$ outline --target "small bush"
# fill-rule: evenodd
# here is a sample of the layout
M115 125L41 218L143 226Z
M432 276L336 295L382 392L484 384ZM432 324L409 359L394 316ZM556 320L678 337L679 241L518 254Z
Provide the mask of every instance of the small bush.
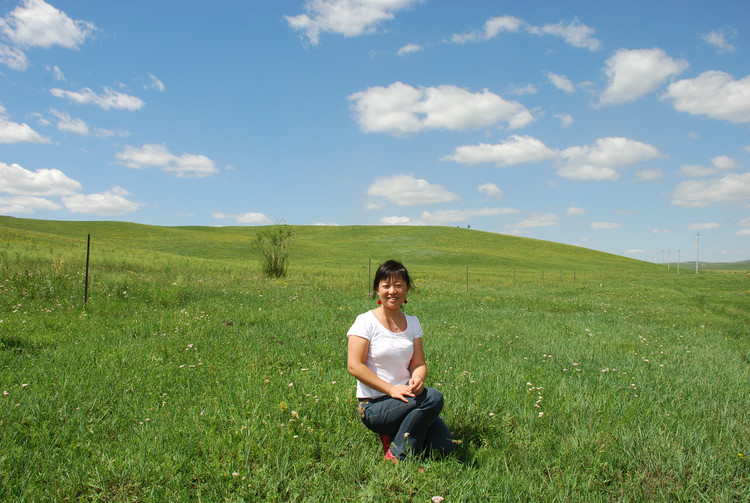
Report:
M288 250L295 232L287 224L281 224L271 228L265 229L259 232L255 240L255 246L261 253L261 268L264 275L274 278L286 277L288 268L288 263L289 255Z

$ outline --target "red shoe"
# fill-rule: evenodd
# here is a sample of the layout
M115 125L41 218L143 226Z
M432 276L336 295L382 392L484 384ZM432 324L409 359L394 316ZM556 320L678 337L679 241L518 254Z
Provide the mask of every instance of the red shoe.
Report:
M391 462L395 465L399 463L399 459L392 454L390 450L391 449L388 449L385 454L384 458L386 462Z
M390 445L391 443L391 439L389 436L385 435L379 435L379 437L382 443L383 452L384 454L389 452Z

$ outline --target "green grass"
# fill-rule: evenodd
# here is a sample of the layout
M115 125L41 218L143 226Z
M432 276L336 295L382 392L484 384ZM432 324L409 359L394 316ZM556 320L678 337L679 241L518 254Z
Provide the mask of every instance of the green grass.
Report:
M733 262L729 263L717 263L699 262L699 270L724 271L750 271L750 261L746 260L746 261ZM695 267L695 262L686 262L686 267L694 269Z
M253 228L163 228L120 223L53 222L0 218L0 473L0 501L221 501L429 501L434 496L456 501L750 501L750 415L750 291L746 272L666 271L664 267L552 243L451 228L354 227L297 227L287 280L267 280L260 275ZM377 440L357 419L353 379L346 372L346 331L357 314L373 307L368 295L368 265L390 257L403 260L417 279L407 310L423 321L430 384L446 395L444 418L461 443L453 457L407 462L395 467L382 463ZM92 234L89 300L83 309L86 234Z

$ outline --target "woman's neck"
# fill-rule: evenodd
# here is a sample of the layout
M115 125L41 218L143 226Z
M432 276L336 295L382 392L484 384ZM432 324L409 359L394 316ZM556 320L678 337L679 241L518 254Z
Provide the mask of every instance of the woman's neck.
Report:
M388 329L395 332L402 331L405 329L404 325L405 316L400 309L390 309L380 306L375 312L380 316L383 323Z

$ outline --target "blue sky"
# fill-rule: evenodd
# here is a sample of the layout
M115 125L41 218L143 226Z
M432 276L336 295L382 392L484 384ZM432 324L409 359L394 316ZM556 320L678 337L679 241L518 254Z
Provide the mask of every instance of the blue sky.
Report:
M656 262L694 259L700 233L700 260L729 262L750 259L750 39L750 1L662 1L294 0L238 2L68 1L0 1L0 215L57 220L118 220L168 226L264 225L281 220L294 225L433 225L456 226L559 242Z

